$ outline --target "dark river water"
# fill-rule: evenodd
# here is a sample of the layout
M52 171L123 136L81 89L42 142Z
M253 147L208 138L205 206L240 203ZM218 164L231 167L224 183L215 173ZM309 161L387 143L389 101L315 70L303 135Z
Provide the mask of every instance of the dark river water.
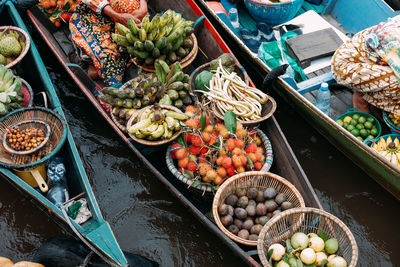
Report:
M245 265L224 244L202 225L195 218L143 165L124 144L89 103L60 68L50 55L44 59L58 92L71 129L100 207L105 218L110 224L123 250L142 255L161 263L165 266L240 266ZM278 99L278 109L276 116L287 138L316 191L324 208L344 221L356 237L359 248L359 266L400 266L398 222L400 211L400 203L385 191L361 170L330 144L291 108ZM22 194L16 190L6 180L0 179L0 255L8 257L15 261L29 259L37 247L48 238L67 234ZM40 52L44 55L49 53L47 49L41 48Z

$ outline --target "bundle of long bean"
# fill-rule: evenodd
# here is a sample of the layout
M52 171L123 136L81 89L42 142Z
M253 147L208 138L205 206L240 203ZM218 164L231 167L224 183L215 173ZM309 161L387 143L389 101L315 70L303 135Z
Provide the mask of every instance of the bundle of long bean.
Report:
M261 118L262 104L265 104L268 100L268 96L256 88L248 86L235 72L229 73L225 70L220 61L217 69L210 82L209 91L197 90L194 92L200 92L210 97L214 102L216 106L223 114L229 110L236 114L237 118L245 121L254 120Z

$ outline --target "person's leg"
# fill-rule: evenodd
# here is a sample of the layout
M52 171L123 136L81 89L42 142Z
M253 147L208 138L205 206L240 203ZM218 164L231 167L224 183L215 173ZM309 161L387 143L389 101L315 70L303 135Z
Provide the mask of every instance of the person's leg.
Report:
M353 107L356 108L361 111L368 113L370 113L370 111L368 106L368 102L365 100L360 92L354 92L353 95L352 99L353 101Z

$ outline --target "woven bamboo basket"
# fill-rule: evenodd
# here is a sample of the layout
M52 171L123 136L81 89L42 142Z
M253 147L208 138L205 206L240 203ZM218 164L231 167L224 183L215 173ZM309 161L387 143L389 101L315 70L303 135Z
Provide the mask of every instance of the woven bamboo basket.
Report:
M197 55L199 49L197 39L194 33L193 32L190 36L190 37L193 42L193 47L189 54L184 58L180 61L181 67L183 69L184 69L190 65L193 62ZM155 70L154 66L141 65L138 63L138 59L136 57L132 59L132 61L137 67L141 68L145 71L150 72L155 72Z
M16 31L17 32L19 36L25 44L25 46L22 51L20 55L11 62L5 66L8 68L12 68L22 60L29 50L30 46L30 38L28 34L23 30L20 28L13 26L0 26L0 32L6 31L6 33L8 33L12 31Z
M189 190L206 198L213 198L216 191L215 187L211 186L212 185L201 184L194 186L192 185L195 181L183 175L176 167L173 159L170 152L170 147L168 147L166 155L166 159L167 167L176 178L183 183L186 184ZM268 138L261 130L257 129L257 134L260 138L262 142L263 148L265 152L265 162L262 168L262 171L267 171L271 168L273 161L273 153L272 146Z
M126 126L120 123L112 111L111 109L110 114L110 116L113 121L117 126L120 130L126 133L127 133L127 129Z
M348 267L355 267L358 260L358 249L356 241L353 235L347 226L339 219L333 215L325 211L314 208L294 208L280 213L267 222L260 233L257 244L258 253L263 266L273 267L268 262L266 255L268 254L268 247L274 243L280 243L285 246L285 240L291 237L295 232L314 233L324 232L331 238L336 238L339 245L339 249L335 254L342 257L346 260Z
M137 138L134 134L130 134L128 133L131 138L135 141L141 144L151 146L160 146L168 143L174 140L181 134L182 130L178 130L180 131L175 132L170 139L159 140L157 141L153 141L142 139ZM136 124L136 119L139 113L139 111L135 113L134 113L129 120L126 127L128 130L135 122ZM183 112L179 109L173 106L164 105L160 105L161 109L166 109L177 112L181 113ZM146 107L140 110L149 109L153 107L153 105L152 105Z
M218 190L215 196L212 207L213 215L215 221L219 228L231 239L242 244L250 246L257 246L257 241L252 241L241 238L227 230L222 223L218 211L218 207L223 204L226 198L236 190L239 188L246 188L254 187L260 190L264 190L269 187L273 187L277 192L286 194L287 200L288 201L292 202L293 207L306 207L303 198L300 193L295 187L295 186L285 179L275 174L263 171L252 171L238 174L228 179Z
M48 140L41 149L38 150L33 153L26 155L21 155L14 153L10 154L2 145L0 148L0 166L8 168L14 168L18 169L25 168L30 168L41 164L45 162L57 153L61 148L67 137L67 126L64 118L57 113L47 108L35 107L25 108L16 110L11 112L2 118L0 120L0 139L3 139L5 134L7 134L9 128L19 123L23 122L40 121L48 125L51 132Z

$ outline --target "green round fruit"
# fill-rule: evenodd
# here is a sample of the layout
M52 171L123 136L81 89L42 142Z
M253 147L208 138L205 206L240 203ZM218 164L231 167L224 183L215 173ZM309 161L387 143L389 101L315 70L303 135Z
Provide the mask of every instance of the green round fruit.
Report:
M356 135L356 137L360 135L360 131L358 129L354 128L351 132L355 137Z
M354 126L358 124L358 121L353 119L350 121L350 124Z
M371 129L373 127L373 123L369 121L368 121L364 123L365 128L367 129Z
M356 114L355 113L352 117L352 119L358 121L358 120L360 117L360 115Z
M378 134L378 130L376 128L372 128L374 129L371 129L370 134L373 136L377 136Z
M343 124L344 124L342 120L337 120L336 123L337 123L341 126L343 126Z
M335 254L338 249L338 243L337 239L333 238L326 240L325 243L325 251L330 254Z
M365 129L361 129L360 131L360 135L362 138L366 138L368 135L368 131Z
M347 128L349 124L348 122L343 122L343 127L347 129Z
M355 128L357 128L359 130L364 129L364 125L362 124L357 124Z
M371 122L375 122L375 119L373 117L369 117L368 116L367 121Z
M362 124L366 122L368 120L363 116L361 116L358 120L359 123Z
M350 124L349 126L348 124L348 127L346 129L351 132L354 128L354 126Z
M358 139L362 142L364 142L364 138L360 136L357 136L357 140Z

